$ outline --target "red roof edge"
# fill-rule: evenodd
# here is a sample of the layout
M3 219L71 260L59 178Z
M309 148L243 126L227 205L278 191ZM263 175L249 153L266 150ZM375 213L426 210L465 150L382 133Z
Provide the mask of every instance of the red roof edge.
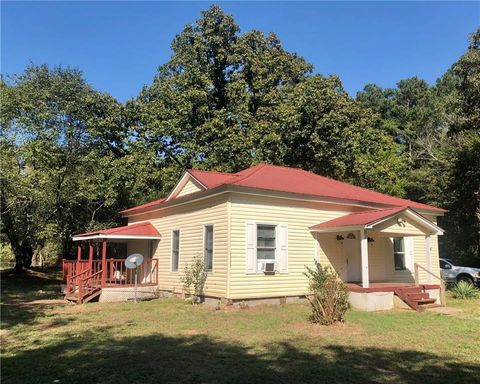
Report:
M130 225L110 228L84 233L74 235L74 237L84 237L98 235L113 235L115 234L119 235L132 236L160 236L160 234L156 228L149 222L145 222L141 223L135 224Z

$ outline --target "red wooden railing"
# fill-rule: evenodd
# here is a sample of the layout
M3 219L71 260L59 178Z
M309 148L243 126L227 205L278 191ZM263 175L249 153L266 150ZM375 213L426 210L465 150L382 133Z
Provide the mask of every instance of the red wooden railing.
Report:
M69 260L63 259L62 262L63 278L65 282L68 275L69 276L73 276L82 272L87 269L88 269L88 260Z
M102 260L93 260L91 271L89 268L88 260L63 260L63 267L64 279L67 285L66 289L67 293L71 293L71 290L75 291L80 283L79 279L85 279L89 275L101 278L102 264ZM124 259L106 259L106 266L105 286L133 286L135 281L135 270L125 268ZM158 284L158 259L144 259L144 262L137 268L138 286L150 286Z
M133 286L135 282L135 269L126 269L123 259L107 259L106 262L107 267L106 278L106 286ZM157 285L158 281L158 259L144 259L144 261L137 269L138 286L146 286Z
M67 295L76 291L77 287L79 284L81 279L82 279L89 274L90 270L86 269L84 269L84 270L77 274L71 275L67 275L66 278L66 293Z
M97 291L101 288L101 284L102 270L101 270L80 279L78 287L78 303L81 304L85 298L91 294L95 291Z

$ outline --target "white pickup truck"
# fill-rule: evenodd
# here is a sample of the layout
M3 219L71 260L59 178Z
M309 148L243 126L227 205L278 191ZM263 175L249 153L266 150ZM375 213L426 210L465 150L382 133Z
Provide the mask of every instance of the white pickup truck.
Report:
M475 285L480 285L480 269L478 268L455 266L451 260L440 258L440 269L442 277L447 283L456 283L461 281L465 281Z

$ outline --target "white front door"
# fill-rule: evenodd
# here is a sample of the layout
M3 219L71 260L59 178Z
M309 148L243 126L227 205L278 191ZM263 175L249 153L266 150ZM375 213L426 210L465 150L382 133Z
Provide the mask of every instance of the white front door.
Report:
M358 282L362 280L361 271L361 257L360 242L358 238L353 239L349 239L345 238L343 242L344 249L347 267L347 277L349 282Z

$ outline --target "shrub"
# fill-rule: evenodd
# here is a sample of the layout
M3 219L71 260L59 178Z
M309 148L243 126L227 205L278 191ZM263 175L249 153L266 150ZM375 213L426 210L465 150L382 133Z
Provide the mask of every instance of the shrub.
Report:
M473 299L478 297L480 293L480 292L475 286L470 283L465 281L461 281L453 286L451 289L453 298L464 299Z
M192 260L191 265L186 264L184 271L184 275L180 278L184 289L187 293L192 295L193 297L192 303L198 303L203 295L203 291L207 275L205 271L203 258L199 255L196 255ZM192 285L194 290L193 295L190 290Z
M316 266L315 268L306 267L308 271L303 274L309 278L309 291L307 298L311 306L312 312L310 319L312 322L324 325L330 325L339 322L344 322L345 318L345 314L348 308L348 292L346 287L331 268L327 267L323 267L317 262L315 262Z

